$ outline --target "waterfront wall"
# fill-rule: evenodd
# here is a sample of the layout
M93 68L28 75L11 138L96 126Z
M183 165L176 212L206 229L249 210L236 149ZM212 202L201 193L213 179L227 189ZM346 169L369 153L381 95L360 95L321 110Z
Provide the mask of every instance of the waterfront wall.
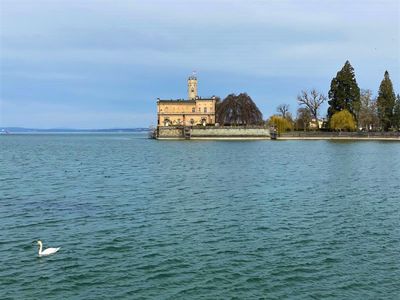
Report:
M190 139L266 139L270 138L270 134L269 129L261 127L191 127L190 130ZM184 127L163 126L159 126L158 129L157 139L185 139L184 131Z
M269 130L265 128L237 128L233 127L223 128L209 127L211 128L193 128L191 134L191 139L200 138L270 138Z
M361 139L370 140L378 139L387 140L400 140L400 132L334 132L312 131L295 131L282 133L278 136L278 139L356 139L363 140Z
M163 139L169 139L167 138L175 139L184 138L183 133L183 128L175 127L171 127L167 126L165 127L159 127L158 129L157 138Z

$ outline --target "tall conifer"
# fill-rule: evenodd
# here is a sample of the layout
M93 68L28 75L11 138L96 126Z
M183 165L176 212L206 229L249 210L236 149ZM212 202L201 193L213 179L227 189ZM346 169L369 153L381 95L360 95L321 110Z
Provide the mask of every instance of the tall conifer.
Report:
M394 110L396 99L392 83L390 79L388 71L385 71L384 78L381 83L379 88L379 92L377 100L378 114L382 129L386 131L393 125L394 119Z
M399 131L400 129L400 94L397 94L396 102L394 108L394 124L393 124Z
M341 111L345 109L349 111L354 117L357 117L358 110L360 109L360 89L356 81L354 70L349 61L346 62L342 69L337 73L336 77L332 79L329 94L329 99L328 104L330 105L328 109L328 117L329 119L337 112Z

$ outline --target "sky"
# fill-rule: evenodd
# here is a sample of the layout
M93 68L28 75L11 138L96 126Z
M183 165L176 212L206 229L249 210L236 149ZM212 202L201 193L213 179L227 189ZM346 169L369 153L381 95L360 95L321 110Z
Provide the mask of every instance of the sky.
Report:
M298 107L296 99L301 90L316 89L327 96L331 80L348 59L354 68L359 88L372 90L375 96L386 69L389 73L396 93L400 93L400 1L394 0L317 1L253 0L244 1L228 0L148 0L144 1L126 0L0 0L0 127L63 128L122 128L147 127L156 123L156 99L187 98L187 78L195 69L198 79L199 96L206 97L214 95L224 98L231 93L247 92L261 110L265 119L275 113L279 104L289 104L294 115ZM321 110L321 117L326 114L327 104Z

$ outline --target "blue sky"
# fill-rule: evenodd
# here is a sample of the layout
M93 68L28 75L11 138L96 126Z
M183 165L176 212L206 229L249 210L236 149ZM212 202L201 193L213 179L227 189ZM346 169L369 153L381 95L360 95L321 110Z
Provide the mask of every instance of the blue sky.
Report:
M303 89L315 88L327 95L331 80L348 59L353 65L360 88L370 89L376 94L385 70L389 71L396 93L400 93L400 5L398 0L371 1L367 0L343 1L282 1L188 0L184 1L86 0L0 0L0 127L13 126L44 128L91 128L146 127L156 122L156 98L186 98L186 79L193 69L197 71L200 97L215 95L223 98L230 93L247 92L257 104L266 118L275 113L279 104L288 103L293 113L297 110L296 96ZM326 106L320 113L326 114Z

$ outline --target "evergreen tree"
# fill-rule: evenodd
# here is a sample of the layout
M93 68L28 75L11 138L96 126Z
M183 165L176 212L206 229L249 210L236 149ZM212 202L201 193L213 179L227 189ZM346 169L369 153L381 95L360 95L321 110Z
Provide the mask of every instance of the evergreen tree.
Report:
M400 129L400 94L397 94L396 105L395 103L394 112L394 124L393 124L399 131Z
M394 119L394 110L396 99L392 83L390 79L388 71L385 71L384 78L380 85L379 92L377 100L378 114L382 129L386 131L393 125Z
M328 104L330 105L328 109L328 118L330 119L335 113L347 109L355 118L357 115L357 113L360 107L360 89L356 81L355 76L354 70L349 61L346 62L342 69L337 73L336 77L332 79L329 94L329 99Z

